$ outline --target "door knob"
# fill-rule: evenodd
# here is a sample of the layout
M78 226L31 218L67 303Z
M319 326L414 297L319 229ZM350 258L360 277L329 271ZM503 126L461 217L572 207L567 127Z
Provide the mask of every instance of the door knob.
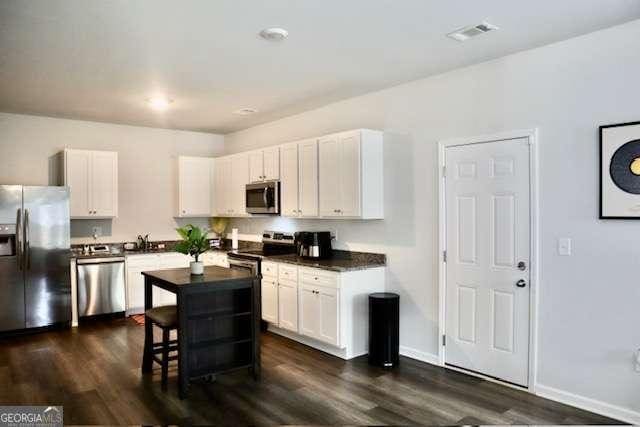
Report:
M516 281L516 286L520 288L522 288L526 287L526 281L524 279L520 279L517 283Z
M517 268L521 271L527 270L526 269L526 263L524 261L520 261L517 265Z

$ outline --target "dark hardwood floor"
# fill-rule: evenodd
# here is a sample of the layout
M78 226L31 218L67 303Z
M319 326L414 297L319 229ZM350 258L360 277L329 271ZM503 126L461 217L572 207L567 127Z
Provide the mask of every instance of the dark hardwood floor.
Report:
M144 329L127 318L83 325L77 330L54 331L0 340L0 405L36 404L47 405L64 405L65 424L210 424L233 425L320 424L380 425L453 424L615 424L616 421L462 374L404 358L397 369L389 371L369 366L364 357L347 362L267 332L262 338L263 380L255 383L245 371L220 376L215 383L197 383L192 386L190 398L182 402L177 396L177 371L170 368L169 392L161 392L159 367L152 376L142 376L140 371Z

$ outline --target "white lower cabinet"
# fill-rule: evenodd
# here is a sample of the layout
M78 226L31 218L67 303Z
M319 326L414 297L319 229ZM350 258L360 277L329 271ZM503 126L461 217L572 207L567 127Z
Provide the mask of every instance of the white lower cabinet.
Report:
M201 260L205 266L218 266L228 268L229 266L227 258L226 252L218 251L210 251L201 255Z
M278 283L272 279L263 276L261 283L261 297L262 315L262 319L270 323L278 324Z
M296 282L292 281L280 281L278 284L278 327L289 330L294 332L298 332L298 287Z
M358 271L338 272L267 261L262 264L262 318L270 323L270 330L342 358L348 359L368 353L368 293L384 291L385 268L381 267Z
M165 253L163 254L153 254L133 255L127 256L126 269L127 304L126 311L126 315L144 313L144 276L140 273L147 271L160 270L174 268L181 268L188 267L191 257L177 253ZM176 295L157 287L153 287L153 306L176 305Z

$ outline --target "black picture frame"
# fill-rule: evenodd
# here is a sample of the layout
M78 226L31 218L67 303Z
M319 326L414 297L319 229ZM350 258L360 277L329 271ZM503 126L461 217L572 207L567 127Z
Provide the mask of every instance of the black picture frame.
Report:
M640 215L636 217L630 216L607 216L603 215L603 159L603 130L610 128L640 125L640 121L633 122L617 123L615 124L603 125L599 127L599 219L604 220L640 220Z

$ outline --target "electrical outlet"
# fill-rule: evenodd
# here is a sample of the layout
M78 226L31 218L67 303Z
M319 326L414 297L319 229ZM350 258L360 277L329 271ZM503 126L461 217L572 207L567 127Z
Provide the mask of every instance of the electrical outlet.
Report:
M92 234L94 238L96 238L102 236L102 227L98 226L94 226L93 228L92 226Z
M558 241L558 254L562 256L570 256L572 251L572 242L571 238L565 237L563 238L559 238Z
M336 241L338 240L338 233L337 229L335 229L331 231L331 236L335 242Z
M640 349L637 349L634 356L634 368L636 372L640 373Z

